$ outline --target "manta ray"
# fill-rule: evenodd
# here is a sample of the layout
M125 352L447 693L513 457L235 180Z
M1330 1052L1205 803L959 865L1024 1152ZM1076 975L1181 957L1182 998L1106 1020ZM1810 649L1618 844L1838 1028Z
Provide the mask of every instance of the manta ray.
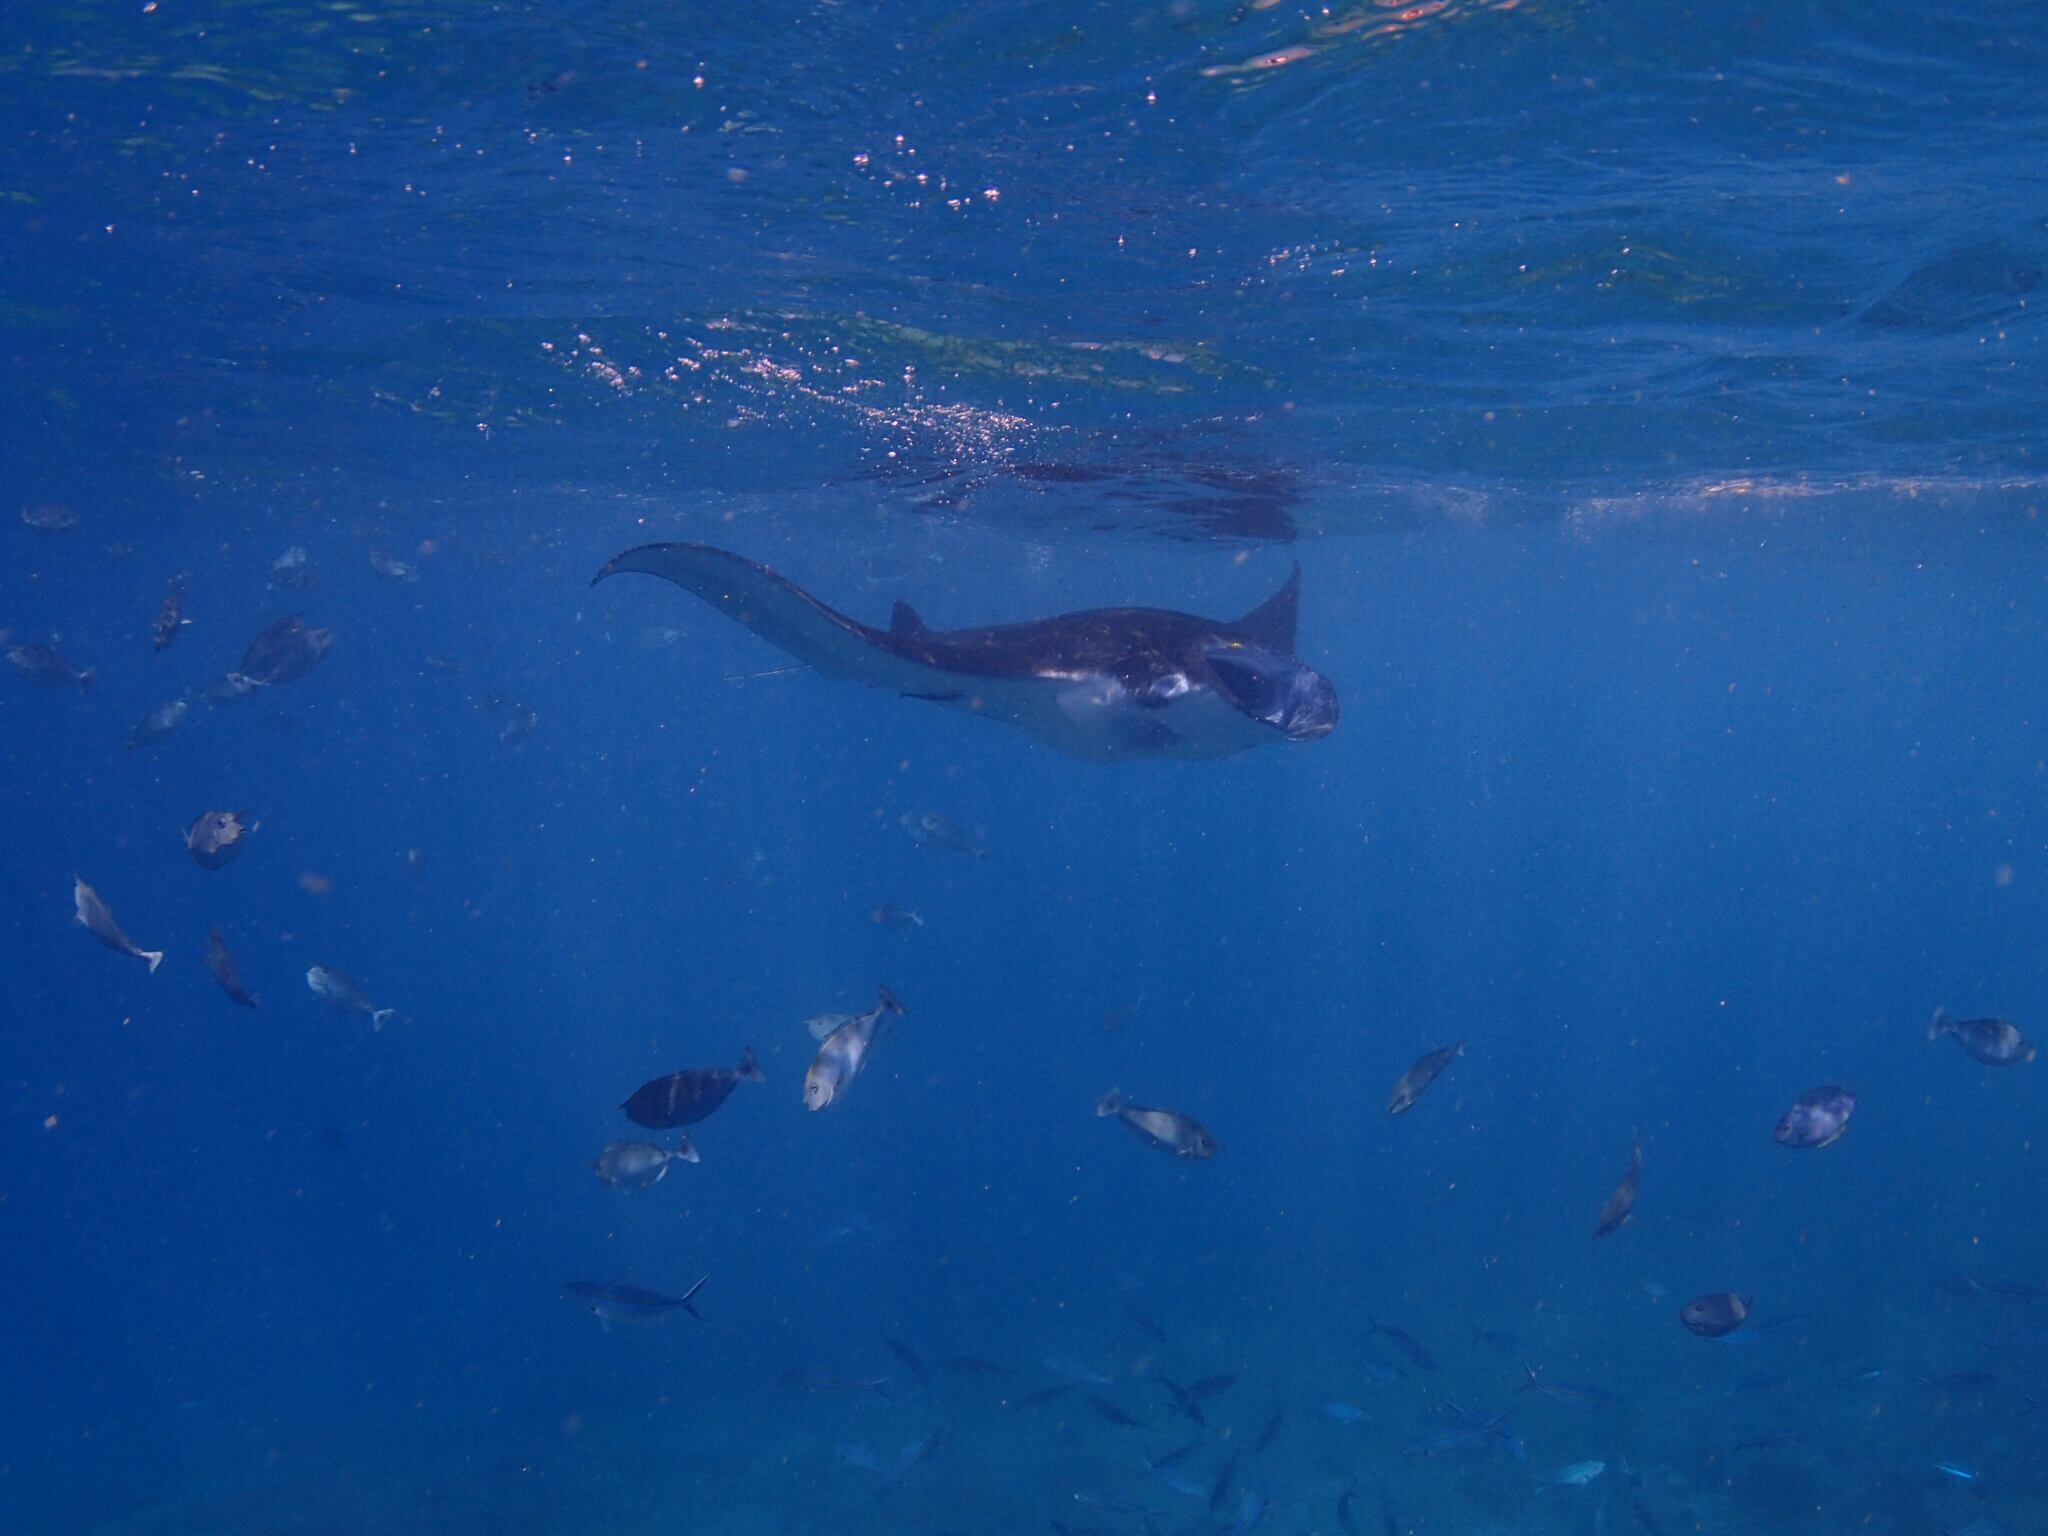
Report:
M637 546L616 556L595 575L592 585L625 571L654 575L679 585L828 678L860 682L1012 723L1042 741L1085 760L1222 758L1270 741L1307 741L1327 735L1336 725L1339 706L1331 683L1293 656L1300 580L1299 564L1278 592L1236 621L1215 620L1170 610L1136 607L1093 609L1017 623L952 630L932 630L905 601L896 602L888 629L876 629L841 614L767 567L713 546L673 542Z

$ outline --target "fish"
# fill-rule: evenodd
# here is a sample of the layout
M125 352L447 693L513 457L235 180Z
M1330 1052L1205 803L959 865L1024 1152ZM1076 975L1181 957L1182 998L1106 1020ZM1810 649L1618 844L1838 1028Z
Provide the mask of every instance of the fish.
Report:
M501 745L513 745L533 734L541 720L536 710L524 705L515 704L502 727L498 730L497 739Z
M1345 1401L1325 1403L1320 1410L1323 1416L1339 1424L1350 1425L1369 1421L1369 1415L1364 1410Z
M1370 1379L1379 1384L1386 1385L1406 1379L1407 1373L1392 1363L1371 1355L1364 1355L1359 1358L1359 1366Z
M671 1161L698 1162L702 1159L686 1133L673 1150L645 1142L614 1139L609 1142L591 1166L600 1182L609 1188L647 1189L664 1178Z
M253 1009L258 1007L258 999L246 990L240 980L235 960L217 928L209 928L205 964L229 999L239 1005Z
M1709 1338L1719 1338L1739 1328L1748 1317L1753 1300L1730 1292L1707 1293L1687 1303L1680 1311L1680 1319L1684 1326L1696 1335Z
M420 567L398 558L382 548L373 548L369 553L369 563L374 573L384 580L401 584L415 584L420 578Z
M1517 1460L1525 1459L1526 1447L1503 1415L1489 1411L1474 1411L1447 1404L1446 1409L1452 1421L1449 1425L1409 1443L1405 1448L1406 1454L1433 1457L1455 1451L1498 1443Z
M1126 1303L1122 1310L1126 1318L1137 1331L1155 1342L1163 1344L1169 1342L1162 1328L1152 1319Z
M1210 1491L1207 1507L1211 1514L1217 1513L1222 1507L1231 1489L1239 1459L1239 1453L1233 1452L1222 1465Z
M1329 681L1293 655L1301 578L1298 565L1277 594L1236 621L1220 621L1157 608L1111 608L1064 614L1022 623L948 631L932 630L907 603L896 603L888 630L875 629L836 612L770 569L728 551L700 544L659 542L623 551L596 573L592 585L628 571L653 575L678 585L830 679L863 683L1015 725L1032 737L1071 755L1101 763L1152 758L1209 759L1231 756L1266 742L1306 742L1329 735L1338 723L1338 696Z
M2036 1055L2036 1048L2026 1041L2017 1028L2002 1019L1988 1018L1960 1021L1951 1020L1944 1007L1936 1007L1929 1026L1928 1037L1931 1042L1943 1034L1951 1034L1966 1052L1983 1064L2008 1065L2032 1061Z
M1094 1393L1088 1393L1087 1399L1098 1415L1108 1422L1121 1427L1144 1427L1144 1421L1137 1420L1112 1402Z
M1628 1165L1624 1175L1603 1209L1594 1234L1596 1238L1610 1235L1628 1220L1637 1197L1639 1179L1643 1164L1642 1147L1639 1138L1634 1141Z
M981 839L952 817L933 810L915 818L906 812L902 820L913 841L922 847L943 848L961 852L983 861L989 857L989 850Z
M931 1389L929 1373L921 1359L913 1348L905 1342L890 1336L885 1336L884 1342L890 1351L917 1381L922 1389L929 1393Z
M296 680L306 675L331 647L334 641L334 630L326 628L308 628L293 615L277 619L263 630L249 646L234 676L258 686L274 686Z
M163 951L146 951L136 946L119 927L109 909L94 889L74 875L75 921L111 949L144 960L151 974L157 969L163 957Z
M218 870L240 855L243 849L243 838L261 825L243 825L239 811L205 811L196 818L186 833L185 842L188 852L195 862L210 870Z
M1190 1159L1206 1159L1214 1156L1220 1148L1209 1132L1192 1118L1173 1110L1129 1105L1123 1102L1119 1087L1113 1087L1097 1102L1097 1117L1117 1116L1148 1144Z
M926 922L917 910L885 902L877 904L870 909L870 918L876 925L887 928L906 931L912 927L923 928Z
M172 579L160 606L153 630L153 649L160 654L171 645L181 627L191 621L182 616L182 601L186 578L178 576Z
M1803 1431L1792 1429L1780 1429L1765 1432L1755 1437L1738 1442L1731 1449L1731 1453L1753 1450L1774 1450L1804 1445L1806 1437Z
M1601 1388L1552 1380L1539 1374L1527 1360L1521 1362L1529 1378L1521 1390L1535 1390L1550 1400L1575 1411L1592 1412L1619 1402L1618 1396Z
M1980 1474L1976 1469L1958 1461L1943 1461L1934 1463L1934 1470L1954 1480L1966 1483L1974 1483L1980 1480Z
M1352 1509L1352 1502L1356 1488L1348 1483L1339 1496L1336 1508L1336 1517L1339 1529L1346 1536L1362 1536L1361 1530Z
M894 1487L902 1483L910 1471L923 1461L940 1452L946 1444L947 1430L938 1427L918 1440L908 1444L900 1451L881 1488L877 1489L877 1498L882 1497Z
M316 585L317 578L307 550L303 546L292 545L274 560L270 569L269 580L274 585L294 590L307 590Z
M1148 1473L1172 1491L1187 1497L1204 1498L1208 1491L1192 1479L1173 1470L1166 1463L1153 1461L1140 1457L1140 1463Z
M1401 1075L1390 1095L1387 1111L1391 1116L1401 1114L1413 1106L1439 1074L1445 1069L1453 1058L1464 1053L1462 1042L1452 1046L1432 1051L1418 1059Z
M381 1030L388 1019L394 1015L395 1009L376 1007L357 983L343 973L326 966L314 965L305 973L308 988L324 1000L345 1011L362 1014L369 1018L375 1030Z
M52 534L66 531L78 525L79 515L75 510L63 504L44 503L22 508L20 515L23 524L37 533Z
M1074 1390L1071 1384L1061 1383L1026 1394L1019 1401L1023 1406L1040 1406Z
M730 1069L685 1069L643 1083L620 1107L629 1119L649 1129L669 1129L701 1122L719 1109L740 1082L766 1082L750 1047L745 1047L737 1067Z
M905 1012L892 992L885 986L878 988L879 1000L875 1008L847 1020L822 1042L805 1077L802 1094L806 1107L813 1112L824 1110L846 1090L862 1070L883 1016Z
M1197 1400L1188 1389L1180 1386L1160 1372L1157 1379L1175 1398L1177 1409L1198 1425L1207 1423Z
M1276 1402L1272 1413L1254 1443L1253 1448L1254 1453L1263 1453L1275 1442L1285 1423L1284 1408Z
M188 696L180 695L156 706L143 716L132 729L127 744L131 750L165 738L182 725L189 716L191 700Z
M1553 1487L1585 1487L1600 1476L1606 1470L1606 1462L1597 1460L1583 1460L1568 1465L1555 1474L1542 1480L1545 1485Z
M1270 1495L1264 1487L1248 1490L1241 1496L1237 1515L1230 1526L1223 1532L1221 1536L1246 1536L1263 1522L1270 1511Z
M1850 1089L1829 1085L1811 1090L1796 1101L1777 1124L1774 1135L1779 1144L1792 1148L1821 1148L1831 1145L1843 1135L1857 1103L1856 1094Z
M52 647L36 643L23 643L12 647L6 652L7 660L31 681L42 686L74 684L82 691L88 691L96 675L95 668L78 669Z
M1113 1384L1111 1377L1078 1362L1062 1357L1049 1357L1043 1362L1048 1369L1071 1380L1089 1385L1108 1386Z
M1368 1334L1377 1333L1387 1338L1419 1369L1436 1370L1436 1364L1431 1354L1411 1333L1397 1326L1381 1324L1368 1318Z
M853 1395L873 1395L884 1401L894 1401L886 1390L891 1378L853 1378L795 1370L784 1372L780 1379L783 1385L799 1390L816 1393L841 1393Z
M679 1308L701 1321L702 1317L692 1302L708 1279L708 1275L701 1278L679 1297L626 1284L573 1280L565 1283L565 1288L607 1328L613 1321L646 1321L660 1318Z

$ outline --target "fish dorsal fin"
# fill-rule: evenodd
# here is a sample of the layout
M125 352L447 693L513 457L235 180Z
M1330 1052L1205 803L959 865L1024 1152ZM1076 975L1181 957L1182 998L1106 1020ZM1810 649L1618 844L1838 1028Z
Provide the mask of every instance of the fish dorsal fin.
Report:
M917 637L927 633L928 627L907 601L898 600L892 610L890 632L892 636L907 638Z
M1286 583L1269 599L1245 615L1232 626L1235 631L1257 644L1290 656L1294 650L1301 574L1300 564L1296 562Z

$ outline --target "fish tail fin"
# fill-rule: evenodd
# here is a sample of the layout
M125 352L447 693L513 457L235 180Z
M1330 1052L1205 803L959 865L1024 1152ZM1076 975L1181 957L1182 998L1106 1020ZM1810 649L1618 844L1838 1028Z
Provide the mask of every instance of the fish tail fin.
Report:
M381 1031L386 1021L395 1014L395 1009L391 1008L372 1009L371 1016L373 1030Z
M765 1082L766 1078L758 1066L755 1054L751 1046L743 1047L743 1053L736 1071L739 1078L746 1081Z
M139 957L145 959L149 972L154 973L160 964L164 956L164 952L138 951Z
M709 1278L707 1274L694 1284L690 1288L679 1300L679 1304L692 1316L702 1321L702 1315L697 1310L692 1300Z
M890 988L885 985L878 985L879 1002L886 1011L901 1016L907 1016L907 1011Z
M682 1133L673 1155L689 1163L696 1164L701 1162L701 1157L688 1133Z
M1948 1029L1950 1019L1944 1006L1938 1005L1934 1011L1928 1027L1928 1039L1931 1041L1937 1038Z
M1098 1117L1106 1117L1120 1113L1122 1106L1120 1086L1113 1086L1098 1102L1095 1112Z
M82 692L89 691L92 683L96 676L96 668L88 667L77 674L77 682Z

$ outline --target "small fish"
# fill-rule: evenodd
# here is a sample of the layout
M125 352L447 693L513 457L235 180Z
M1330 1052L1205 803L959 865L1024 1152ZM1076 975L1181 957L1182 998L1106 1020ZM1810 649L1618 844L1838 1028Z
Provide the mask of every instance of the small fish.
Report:
M1527 1360L1523 1358L1522 1363L1529 1379L1521 1390L1534 1389L1549 1400L1576 1411L1591 1412L1614 1404L1620 1400L1615 1394L1596 1387L1555 1381L1541 1376Z
M1765 1432L1755 1437L1741 1441L1731 1448L1732 1453L1753 1450L1766 1451L1800 1446L1804 1444L1806 1437L1803 1432L1795 1429L1779 1429Z
M1205 1425L1206 1421L1198 1402L1188 1389L1180 1386L1161 1372L1156 1379L1175 1397L1177 1409L1198 1425Z
M274 585L294 590L307 590L315 585L317 579L308 552L303 546L294 545L289 547L272 563L268 580Z
M765 1082L765 1075L760 1071L751 1047L745 1047L736 1069L689 1069L671 1073L641 1085L620 1107L631 1121L651 1129L670 1129L703 1121L721 1107L739 1082Z
M884 1401L892 1401L886 1388L892 1378L852 1378L794 1370L783 1373L779 1381L785 1386L807 1392L857 1395L873 1395Z
M1270 1497L1266 1488L1248 1489L1241 1497L1237 1516L1230 1526L1223 1532L1221 1536L1246 1536L1263 1522L1270 1511Z
M258 686L274 686L304 677L331 647L335 637L332 629L306 627L294 616L286 616L275 621L264 629L249 646L235 675Z
M98 894L80 878L74 876L75 921L110 948L146 961L149 972L153 973L161 963L163 952L141 950L125 935Z
M52 534L66 531L78 525L79 515L73 509L65 505L53 503L44 503L21 509L20 517L25 526L39 533Z
M1993 1372L1981 1369L1964 1369L1928 1377L1916 1375L1915 1379L1939 1392L1950 1393L1978 1392L1996 1383L1997 1378Z
M1462 1042L1427 1053L1417 1060L1403 1073L1390 1094L1387 1111L1391 1116L1400 1114L1411 1108L1454 1057L1464 1054Z
M939 812L929 812L914 819L906 812L902 823L919 846L949 849L971 855L980 861L989 858L989 849L961 823Z
M941 1367L956 1374L998 1377L1005 1377L1011 1374L1008 1369L979 1357L965 1356L949 1356L940 1360Z
M1829 1085L1811 1090L1796 1101L1777 1124L1774 1135L1779 1144L1793 1148L1821 1148L1831 1145L1843 1135L1857 1104L1856 1095L1850 1089Z
M1075 1361L1062 1357L1048 1357L1044 1363L1048 1369L1071 1380L1089 1385L1108 1386L1113 1384L1111 1377Z
M1643 1152L1639 1138L1634 1141L1628 1165L1624 1175L1603 1209L1594 1234L1596 1238L1610 1235L1628 1220L1637 1196L1639 1180L1643 1164Z
M1473 1331L1475 1340L1484 1343L1505 1354L1520 1356L1526 1352L1526 1344L1519 1336L1506 1330L1483 1328L1475 1325Z
M1436 1370L1436 1363L1428 1350L1409 1332L1396 1326L1381 1324L1368 1318L1368 1333L1377 1333L1385 1337L1397 1347L1412 1364L1421 1369Z
M1337 1501L1336 1514L1337 1522L1340 1530L1346 1536L1362 1536L1361 1529L1353 1512L1352 1505L1355 1488L1348 1483Z
M1753 1299L1730 1292L1704 1294L1688 1303L1680 1310L1681 1321L1688 1330L1699 1336L1710 1338L1719 1338L1736 1330L1748 1318Z
M1929 1026L1928 1037L1930 1042L1943 1034L1952 1034L1965 1051L1980 1062L1993 1065L2007 1065L2033 1061L2037 1050L2026 1041L2017 1028L2002 1019L1992 1018L1958 1021L1951 1020L1945 1009L1937 1006Z
M879 988L879 1001L873 1009L848 1020L823 1041L806 1075L802 1094L807 1108L814 1112L825 1109L841 1095L862 1070L883 1016L905 1012L893 993L885 986Z
M1214 1515L1221 1509L1227 1498L1232 1486L1239 1459L1238 1453L1233 1452L1223 1464L1212 1486L1207 1506L1209 1512Z
M613 1321L646 1321L660 1318L679 1308L702 1320L692 1300L709 1278L707 1274L678 1297L626 1284L580 1281L566 1282L565 1288L607 1328Z
M908 1344L891 1336L885 1336L884 1342L890 1351L917 1381L922 1389L928 1393L932 1390L929 1374L917 1352Z
M882 1497L892 1488L902 1483L910 1471L918 1465L944 1448L946 1441L946 1430L940 1428L905 1446L899 1453L883 1485L877 1492L877 1498Z
M235 960L217 928L209 928L205 963L226 995L236 1004L253 1009L259 1006L257 998L248 992L240 981Z
M664 1178L671 1161L698 1162L702 1159L686 1133L673 1151L650 1143L615 1139L609 1142L591 1166L600 1182L609 1188L647 1189Z
M1140 1458L1140 1463L1150 1475L1174 1492L1188 1497L1205 1498L1207 1491L1201 1485L1185 1475L1172 1470L1164 1464Z
M1022 1405L1034 1407L1043 1405L1074 1390L1071 1384L1063 1383L1040 1389L1024 1396L1019 1400Z
M1371 1355L1365 1355L1358 1360L1360 1367L1370 1379L1379 1384L1386 1385L1405 1380L1408 1374L1392 1363Z
M173 578L163 599L154 625L153 649L160 654L171 645L181 627L191 621L182 616L182 599L184 592L184 577L178 576Z
M1263 1453L1275 1442L1285 1423L1284 1410L1277 1402L1272 1413L1253 1445L1253 1453Z
M94 668L79 669L51 647L34 643L24 643L10 648L6 653L8 661L34 683L44 686L74 684L82 691L88 691L96 675Z
M879 903L870 909L870 918L877 926L897 930L907 930L913 927L922 928L925 924L924 919L916 910L889 903Z
M500 745L513 745L531 735L538 727L541 718L533 708L516 704L497 734Z
M1100 1417L1113 1424L1122 1427L1144 1427L1143 1421L1138 1420L1128 1414L1114 1403L1093 1393L1088 1393L1086 1398Z
M1187 1389L1190 1396L1197 1400L1205 1400L1225 1392L1234 1387L1239 1379L1235 1374L1211 1375L1198 1379Z
M1158 1324L1149 1317L1127 1304L1123 1308L1124 1315L1134 1328L1146 1337L1158 1343L1164 1344L1170 1341Z
M233 811L206 811L196 818L186 833L185 842L188 852L195 862L210 870L219 870L242 853L244 837L261 825L244 825L240 818L241 813Z
M381 1030L388 1019L394 1015L395 1009L376 1007L355 981L337 970L321 965L314 965L305 973L308 988L324 1000L347 1012L363 1014L371 1020L374 1030Z
M1980 1480L1979 1472L1966 1464L1956 1461L1943 1461L1933 1464L1935 1470L1955 1480L1966 1483L1974 1483Z
M369 554L369 562L374 573L386 581L403 584L414 584L419 580L421 568L396 557L384 549L374 547Z
M1365 1410L1349 1403L1339 1401L1324 1404L1320 1410L1323 1416L1339 1424L1350 1425L1368 1421L1369 1417Z
M1565 1467L1553 1476L1542 1480L1548 1487L1585 1487L1601 1475L1606 1470L1606 1463L1598 1460L1586 1460L1573 1463Z
M1204 1444L1204 1436L1198 1433L1195 1437L1161 1456L1154 1458L1150 1465L1159 1468L1171 1468L1185 1459Z
M1121 1099L1120 1088L1112 1087L1096 1105L1097 1117L1118 1116L1143 1140L1151 1145L1188 1159L1206 1159L1214 1156L1220 1148L1208 1131L1192 1118L1173 1110L1127 1105Z
M182 695L158 705L142 717L132 729L127 744L131 750L165 738L186 721L190 711L190 697Z

